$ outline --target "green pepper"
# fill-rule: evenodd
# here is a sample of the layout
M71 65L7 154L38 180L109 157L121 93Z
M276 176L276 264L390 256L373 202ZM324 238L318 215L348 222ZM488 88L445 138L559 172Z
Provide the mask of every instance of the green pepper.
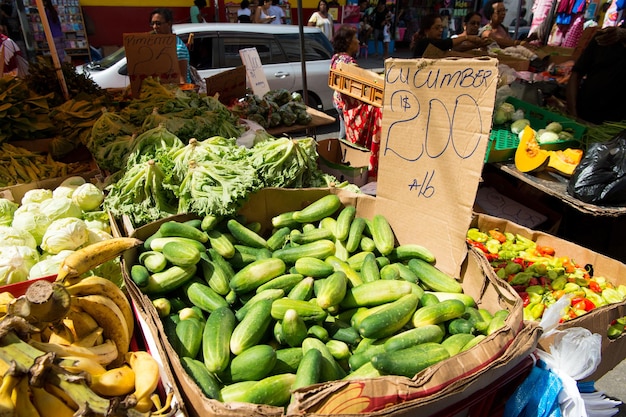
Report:
M532 277L532 273L524 272L518 272L509 283L512 285L528 285L529 282Z
M507 262L507 264L504 269L505 271L505 276L518 273L522 270L522 265L516 262Z
M602 290L602 298L609 304L617 303L621 302L624 298L624 297L619 291L612 288L606 288Z
M547 277L551 280L553 281L557 279L562 276L565 278L562 273L563 273L563 270L560 268L549 268L547 272Z
M577 284L582 287L588 287L589 285L589 280L586 278L580 277L576 277L574 281Z
M545 304L541 303L531 303L523 308L523 316L524 320L531 321L538 320L542 316L545 309Z
M564 285L563 289L565 293L572 293L581 291L581 287L577 284L572 282L568 282Z
M607 304L607 302L605 298L599 294L594 292L586 287L582 287L585 293L585 297L593 302L596 307L599 307Z
M536 243L532 240L518 234L516 234L516 244L522 246L523 250L536 247Z
M562 275L551 281L551 286L553 290L563 290L567 282L567 278L563 275Z
M541 295L543 295L545 291L545 289L543 286L539 285L531 285L533 286L529 286L526 288L526 292L531 293L535 293Z
M621 284L617 287L617 291L625 297L626 297L626 285Z
M498 253L500 249L501 245L499 241L495 239L489 239L485 244L485 245L490 253Z
M624 330L624 326L618 323L617 323L608 327L607 333L607 337L610 339L616 339L621 336Z
M497 270L496 275L501 279L506 279L507 275L505 268L501 268Z
M467 233L467 237L471 240L484 243L485 242L489 239L489 236L485 233L481 232L476 228L470 228Z
M547 267L545 264L541 263L535 263L531 265L525 270L532 272L534 276L538 277L547 275Z
M518 254L518 252L514 250L500 250L498 253L499 258L505 260L510 260L516 258Z
M532 304L540 303L542 300L542 295L537 293L532 292L528 292L528 294L529 302Z

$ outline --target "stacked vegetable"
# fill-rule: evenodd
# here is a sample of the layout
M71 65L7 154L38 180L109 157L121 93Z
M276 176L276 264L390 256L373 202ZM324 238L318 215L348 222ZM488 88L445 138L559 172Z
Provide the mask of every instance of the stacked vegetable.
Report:
M435 267L434 255L423 246L408 244L396 246L393 232L385 217L376 214L371 220L358 216L353 206L342 207L338 196L328 194L301 210L279 214L272 219L274 233L264 238L258 223L248 223L239 216L222 218L209 216L184 222L163 221L156 233L145 240L143 249L129 273L134 283L151 298L161 317L167 338L187 372L209 398L225 402L233 401L282 406L289 404L293 389L321 382L343 379L372 378L384 375L399 375L411 378L426 367L469 349L504 325L508 310L493 312L478 307L472 297L463 293L460 283Z
M276 127L282 125L287 126L291 126L295 124L304 125L311 123L311 117L307 111L307 107L300 94L296 92L292 93L285 89L270 90L261 97L253 94L249 94L242 98L235 101L228 109L241 118L251 120L266 128Z
M554 248L538 245L533 241L520 235L496 230L481 231L472 227L467 233L467 240L469 244L483 252L494 269L498 277L506 281L518 292L524 303L524 320L540 320L546 307L550 306L562 297L570 297L571 301L561 320L566 321L573 319L602 306L623 301L626 297L626 285L615 285L605 277L593 275L593 267L579 265L571 258L564 256L556 256Z

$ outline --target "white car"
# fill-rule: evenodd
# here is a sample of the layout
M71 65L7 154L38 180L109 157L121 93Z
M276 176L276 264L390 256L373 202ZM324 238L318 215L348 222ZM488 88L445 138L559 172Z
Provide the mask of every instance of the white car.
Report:
M245 48L257 48L270 89L286 89L293 92L303 92L303 84L299 27L294 25L273 25L226 23L194 23L173 25L173 32L186 42L190 34L193 34L193 43L190 47L190 64L196 68L203 79L223 71L242 65L239 50ZM333 48L326 36L317 28L303 27L306 68L305 66L309 106L322 111L333 109L332 102L333 91L328 85L328 78ZM125 52L122 48L98 61L77 67L77 72L88 74L93 81L102 88L126 88L130 82L127 73Z

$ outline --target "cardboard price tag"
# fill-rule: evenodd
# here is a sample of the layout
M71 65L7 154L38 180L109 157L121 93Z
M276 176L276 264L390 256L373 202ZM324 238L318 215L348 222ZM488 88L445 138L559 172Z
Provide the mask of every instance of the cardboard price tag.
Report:
M270 89L267 79L263 70L262 63L256 48L245 48L240 50L239 49L240 56L245 67L248 82L254 94L262 98Z
M385 62L385 86L377 195L382 200L390 201L389 207L383 210L385 215L404 218L406 227L394 228L398 234L421 232L413 237L404 236L405 240L423 244L431 249L443 263L455 259L456 264L440 265L450 273L457 272L466 253L464 237L472 217L472 208L479 182L490 131L498 77L497 60L492 58L478 59L457 59L446 58L437 60L423 59L390 59ZM440 248L433 247L435 241L440 242Z

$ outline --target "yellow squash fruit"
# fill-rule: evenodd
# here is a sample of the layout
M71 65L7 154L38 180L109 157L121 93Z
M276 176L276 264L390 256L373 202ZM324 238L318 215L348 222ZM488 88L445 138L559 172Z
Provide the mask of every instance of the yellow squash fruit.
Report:
M547 166L550 155L549 151L541 149L535 137L536 132L529 126L526 126L520 136L520 141L515 153L515 165L518 170L525 173L541 171Z

